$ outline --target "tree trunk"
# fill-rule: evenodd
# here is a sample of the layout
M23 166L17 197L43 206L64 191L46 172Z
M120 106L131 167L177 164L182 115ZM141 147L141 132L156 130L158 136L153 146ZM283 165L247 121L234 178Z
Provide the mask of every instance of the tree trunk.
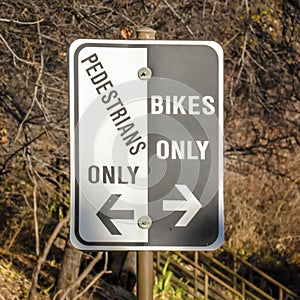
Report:
M74 248L69 241L67 244L64 254L64 256L61 271L59 275L58 284L58 290L62 290L63 291L67 289L78 277L80 266L81 259L82 255L82 252ZM76 296L78 287L74 287L69 294L70 299L74 298ZM64 293L60 293L61 296Z

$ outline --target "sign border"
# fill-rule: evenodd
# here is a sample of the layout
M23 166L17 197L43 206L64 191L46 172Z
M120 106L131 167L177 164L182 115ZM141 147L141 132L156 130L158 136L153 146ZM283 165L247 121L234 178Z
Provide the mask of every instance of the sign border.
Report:
M186 250L195 251L214 250L218 248L223 244L224 238L224 215L223 178L224 170L223 147L223 130L224 126L223 122L223 92L224 86L223 79L224 75L223 56L223 50L217 42L211 41L188 41L130 40L108 40L86 39L80 39L73 42L70 47L68 52L69 76L69 100L70 122L70 195L71 202L70 233L70 238L73 245L80 250L131 250L135 251L146 250ZM93 46L103 46L108 47L113 46L128 48L133 48L141 46L161 45L194 46L206 46L210 47L216 52L218 59L218 113L219 137L218 142L219 151L218 180L219 184L218 191L218 235L215 241L211 244L207 246L152 246L147 243L113 242L88 242L82 239L79 233L78 208L79 197L77 197L79 190L76 173L78 169L77 163L78 161L78 146L75 145L76 138L76 127L78 120L78 89L76 90L78 82L78 54L82 48Z

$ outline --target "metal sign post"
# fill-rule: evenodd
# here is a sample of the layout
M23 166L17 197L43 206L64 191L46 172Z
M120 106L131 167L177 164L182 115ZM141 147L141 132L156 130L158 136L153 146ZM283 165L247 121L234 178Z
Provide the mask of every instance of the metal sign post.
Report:
M137 298L141 300L152 300L153 298L153 251L137 251ZM150 28L144 27L137 30L137 40L155 40L156 31ZM143 75L145 80L150 79L152 71L148 68L140 69L138 76L141 78ZM140 225L150 228L153 220L145 218L143 221L142 219Z
M153 298L153 251L137 251L137 299L142 300L152 300ZM155 40L155 36L156 32L150 28L142 28L137 30L137 40ZM144 80L150 79L152 71L149 68L139 69L139 73L138 75L140 78L144 76ZM152 220L147 218L141 220L140 226L142 226L150 228L152 224Z
M153 298L153 252L151 251L138 251L137 254L137 263L138 261L137 268L137 299L142 300L152 300Z

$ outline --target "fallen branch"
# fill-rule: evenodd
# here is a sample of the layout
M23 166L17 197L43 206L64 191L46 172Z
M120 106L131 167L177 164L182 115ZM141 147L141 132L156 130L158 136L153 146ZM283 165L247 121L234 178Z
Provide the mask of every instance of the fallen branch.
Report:
M30 22L25 22L9 19L4 19L0 18L0 22L14 23L20 25L32 25L40 23L44 21L44 19L39 20Z

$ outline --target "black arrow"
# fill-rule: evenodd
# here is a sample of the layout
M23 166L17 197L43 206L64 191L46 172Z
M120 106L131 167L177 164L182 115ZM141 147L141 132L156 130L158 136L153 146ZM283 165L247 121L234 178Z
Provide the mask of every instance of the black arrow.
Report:
M134 211L132 210L110 210L113 206L121 196L120 194L112 194L97 213L97 215L102 222L108 230L112 235L122 235L120 231L117 228L111 221L111 219L134 219Z

